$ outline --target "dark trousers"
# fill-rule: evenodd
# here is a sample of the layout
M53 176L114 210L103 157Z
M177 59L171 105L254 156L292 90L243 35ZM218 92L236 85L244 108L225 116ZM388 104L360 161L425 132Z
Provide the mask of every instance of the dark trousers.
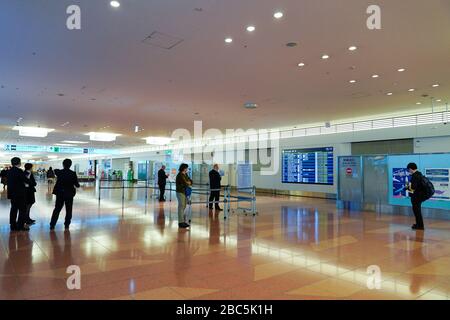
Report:
M30 215L30 211L33 204L26 204L26 214L25 221L28 222L31 220Z
M51 226L55 226L58 220L60 213L65 204L66 215L65 217L65 221L64 225L67 227L70 226L71 221L72 217L73 199L73 197L65 197L61 195L57 195L56 198L55 207L52 215L50 224Z
M164 200L164 196L165 192L166 184L161 184L157 185L159 186L159 200L162 201Z
M214 202L215 208L219 208L220 195L220 191L211 191L209 199L209 207L211 210L213 206L213 202Z
M10 220L10 224L12 228L23 228L26 221L26 208L25 199L17 198L19 199L11 199Z
M421 206L423 201L420 199L412 197L411 200L413 212L415 216L416 222L417 227L422 228L424 227L423 219L421 211Z

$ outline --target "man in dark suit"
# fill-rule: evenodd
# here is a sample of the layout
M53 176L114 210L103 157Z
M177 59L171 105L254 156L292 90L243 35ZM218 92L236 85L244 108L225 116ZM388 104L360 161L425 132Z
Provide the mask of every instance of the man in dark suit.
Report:
M159 201L164 203L165 199L164 197L166 185L166 181L168 177L168 175L165 171L166 167L167 166L163 165L162 166L158 172L158 177L159 195Z
M14 156L11 160L12 168L8 171L7 180L7 198L11 200L10 219L10 225L11 231L27 231L30 229L26 226L25 226L27 214L26 213L26 184L30 184L30 180L25 176L24 170L20 169L21 163L21 159Z
M66 209L65 224L65 229L68 230L71 222L72 216L73 199L76 193L76 188L80 187L77 177L76 173L70 169L72 162L70 159L65 159L63 162L63 170L55 170L57 181L53 190L53 194L56 195L56 199L55 206L51 219L50 226L50 230L54 230L54 229L59 217L59 215L64 205L65 205Z
M209 173L210 189L214 191L210 191L209 204L209 209L212 210L213 204L214 201L216 211L222 211L222 210L219 205L220 197L221 181L221 177L219 171L219 167L216 163L212 169Z
M415 215L416 223L412 225L412 230L424 230L424 224L422 215L421 210L421 206L424 200L424 187L422 182L423 178L422 172L418 171L417 165L414 163L410 163L406 166L408 170L411 175L411 180L409 185L408 190L410 194L412 207L414 215Z

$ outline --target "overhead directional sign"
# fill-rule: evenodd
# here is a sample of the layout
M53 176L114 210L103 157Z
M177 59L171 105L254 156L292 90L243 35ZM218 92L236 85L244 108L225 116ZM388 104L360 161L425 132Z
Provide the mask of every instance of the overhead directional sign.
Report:
M65 154L63 153L74 154L104 154L108 155L115 154L119 154L118 150L110 149L85 148L79 147L72 147L50 146L24 145L4 144L6 145L0 145L2 151L11 152L30 152L53 153L58 153Z

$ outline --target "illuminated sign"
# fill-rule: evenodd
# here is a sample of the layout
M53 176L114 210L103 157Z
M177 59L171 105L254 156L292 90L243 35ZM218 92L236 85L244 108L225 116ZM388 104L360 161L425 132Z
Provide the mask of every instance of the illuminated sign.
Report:
M98 155L103 154L110 155L119 153L118 150L108 149L85 148L77 147L70 147L48 146L22 145L17 145L7 144L5 145L0 145L2 147L1 150L8 152L34 152L49 153L86 154L96 154Z

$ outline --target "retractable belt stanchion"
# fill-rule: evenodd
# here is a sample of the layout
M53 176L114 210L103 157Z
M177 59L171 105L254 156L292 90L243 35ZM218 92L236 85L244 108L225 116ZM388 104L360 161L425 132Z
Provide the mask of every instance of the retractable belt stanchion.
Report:
M250 212L253 216L257 215L256 202L256 187L236 188L236 195L232 195L231 190L232 190L230 185L222 186L220 189L201 188L193 188L192 195L196 194L201 196L203 195L207 197L204 201L201 197L198 201L194 201L190 198L188 202L189 207L188 210L188 217L190 222L192 219L192 204L206 204L207 208L211 203L218 204L222 202L220 198L218 202L215 200L210 202L209 199L211 192L223 191L223 203L224 219L228 219L230 215L230 212L241 211L246 215ZM159 188L150 184L148 180L145 180L145 186L135 186L128 183L126 186L125 182L128 180L121 179L121 186L106 186L102 184L103 180L99 178L99 196L98 194L99 206L101 199L101 191L104 189L122 189L122 208L124 208L125 196L125 189L138 189L142 188L145 189L145 193L146 205L148 201L148 189L152 189L155 191ZM172 186L173 182L169 181L169 189L165 189L169 192L169 198L172 202L172 193L173 191ZM231 203L237 203L236 209L231 209ZM241 205L245 202L252 204L248 207ZM245 195L241 194L245 191Z
M232 203L237 203L237 208L232 212L239 211L237 212L242 211L246 216L249 212L250 213L254 216L258 214L256 207L256 187L254 186L252 187L236 188L236 194L235 196L231 195L231 191L229 194L229 202ZM242 202L248 202L252 205L250 207L246 207L242 206ZM239 192L246 192L248 194L243 195ZM250 191L250 192L249 196L248 191Z
M98 196L99 205L100 204L101 198L101 188L102 190L101 185L101 181L103 180L99 179L98 178L99 183Z

